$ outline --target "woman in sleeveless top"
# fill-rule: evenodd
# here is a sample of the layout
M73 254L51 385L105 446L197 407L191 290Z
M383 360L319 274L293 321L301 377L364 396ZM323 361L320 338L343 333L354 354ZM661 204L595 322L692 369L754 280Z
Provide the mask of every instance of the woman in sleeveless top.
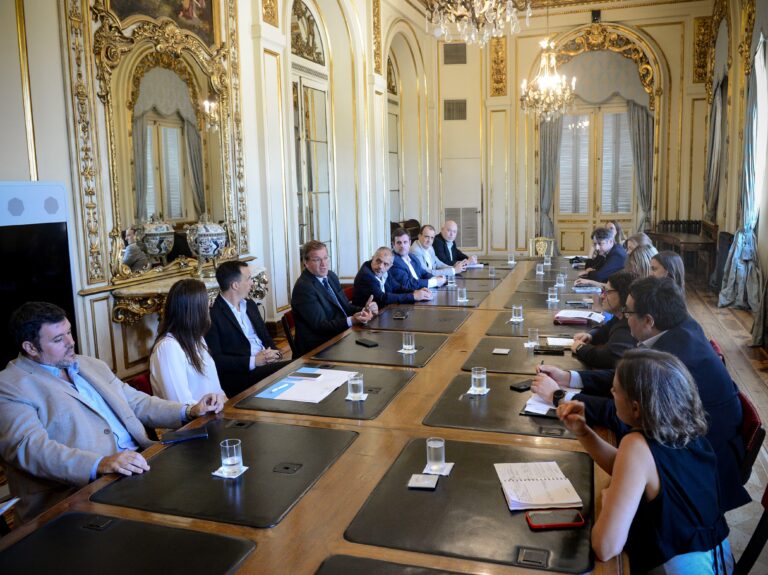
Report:
M734 561L727 541L728 527L719 507L716 458L705 436L707 429L706 417L695 385L685 366L673 355L649 349L637 349L626 352L617 367L612 390L619 418L634 430L622 439L618 449L605 442L586 424L583 403L574 401L562 403L558 408L558 415L568 429L574 433L599 466L612 476L610 486L603 491L602 510L593 527L592 545L598 559L607 560L627 549L632 574L647 573L654 575L731 574Z

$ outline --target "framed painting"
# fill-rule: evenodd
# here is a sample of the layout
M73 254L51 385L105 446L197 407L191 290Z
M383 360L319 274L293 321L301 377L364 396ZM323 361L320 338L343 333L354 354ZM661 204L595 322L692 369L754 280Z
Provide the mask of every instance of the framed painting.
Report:
M206 45L211 46L218 43L218 13L220 0L108 0L108 7L120 20L124 27L129 26L139 19L148 17L157 20L165 18L173 21L181 28L189 31L200 37Z

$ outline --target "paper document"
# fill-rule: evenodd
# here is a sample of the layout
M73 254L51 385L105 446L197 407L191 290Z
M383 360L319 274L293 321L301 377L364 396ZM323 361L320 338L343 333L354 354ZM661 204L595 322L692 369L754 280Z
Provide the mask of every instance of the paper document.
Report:
M481 263L469 263L466 267L468 268L466 269L483 268L485 264Z
M599 293L602 291L600 287L587 285L588 286L580 286L574 285L571 290L575 293Z
M570 348L572 345L574 340L571 338L547 337L547 345L552 346L558 346Z
M525 411L530 413L534 413L538 414L545 415L551 410L555 408L553 404L545 401L535 394L532 394L525 404Z
M575 508L582 507L583 503L570 481L563 473L555 461L547 462L511 463L498 463L494 465L510 510L549 508Z
M599 324L604 321L604 316L600 313L587 310L565 309L559 311L555 316L555 320L559 321L568 320L588 320Z
M310 368L302 368L297 371L309 371L322 374L317 379L308 379L297 377L286 377L276 382L259 392L255 397L280 400L295 401L311 403L319 403L339 387L345 384L355 372L347 371Z

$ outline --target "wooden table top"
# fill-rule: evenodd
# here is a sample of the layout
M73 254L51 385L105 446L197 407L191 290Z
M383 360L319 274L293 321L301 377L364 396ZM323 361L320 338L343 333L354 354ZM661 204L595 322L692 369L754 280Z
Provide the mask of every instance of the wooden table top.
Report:
M360 435L278 524L271 529L260 529L99 504L88 501L91 495L115 479L111 477L100 478L32 521L0 540L0 549L13 543L48 521L67 511L99 513L151 523L240 536L254 541L258 546L241 566L237 573L270 573L313 574L327 557L337 553L457 572L496 575L530 573L527 569L485 562L419 553L352 543L344 539L343 533L380 480L411 439L439 436L449 440L549 448L570 451L582 451L579 442L567 439L424 426L422 421L456 375L461 373L461 367L500 311L506 311L504 305L534 262L521 262L449 338L426 367L418 369L416 375L376 419L356 420L308 415L237 409L234 404L295 370L297 365L291 365L228 401L223 417L354 431ZM602 574L628 573L628 564L623 555L608 562L597 562L594 573ZM610 478L595 465L594 483L595 513L600 513L602 491L608 484ZM156 444L143 453L149 459L165 447ZM550 310L527 310L525 314L552 314ZM203 424L210 418L202 418L190 424L193 428ZM344 338L345 332L332 341Z

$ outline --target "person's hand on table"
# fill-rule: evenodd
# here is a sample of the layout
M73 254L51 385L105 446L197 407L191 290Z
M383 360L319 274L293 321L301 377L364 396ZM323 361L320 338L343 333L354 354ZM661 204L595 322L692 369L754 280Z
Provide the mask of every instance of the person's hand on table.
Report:
M364 310L370 312L373 316L378 315L379 310L378 305L374 300L373 294L372 296L371 294L363 307Z
M556 381L543 372L539 372L533 378L531 386L531 391L548 403L552 403L554 392L560 388Z
M420 288L420 289L413 291L413 296L415 301L427 301L431 300L433 296L431 291L427 288Z
M353 324L360 324L364 325L373 319L373 313L364 309L357 313L352 316L352 320Z
M189 415L194 418L199 417L207 413L218 413L222 411L225 403L226 403L226 398L223 394L209 393L201 397L200 401L193 405L189 409Z
M582 347L588 343L588 342L577 340L574 337L574 341L571 345L571 351L575 353L576 352Z
M129 476L136 474L141 474L146 471L149 471L150 467L144 457L140 454L134 451L122 451L109 456L106 456L101 459L97 467L97 474L100 475L115 473L122 475Z
M461 272L465 271L468 264L468 260L464 259L466 260L458 261L454 264L453 268L456 274L460 274Z
M262 366L273 363L282 359L281 351L269 348L265 348L259 352L255 356L255 362L256 366Z
M585 406L583 402L577 401L566 401L560 403L557 408L557 413L558 417L563 423L566 429L578 437L586 435L589 428L586 423L585 414Z
M553 380L559 387L568 387L570 382L571 376L570 371L563 370L554 366L544 364L537 367L537 374L544 374Z
M437 281L437 287L439 287L443 286L446 282L447 280L445 276L435 276L435 277Z
M468 258L470 264L476 264L477 262L477 257L476 255L472 255Z
M573 337L574 342L589 343L592 341L592 335L587 332L577 332Z

